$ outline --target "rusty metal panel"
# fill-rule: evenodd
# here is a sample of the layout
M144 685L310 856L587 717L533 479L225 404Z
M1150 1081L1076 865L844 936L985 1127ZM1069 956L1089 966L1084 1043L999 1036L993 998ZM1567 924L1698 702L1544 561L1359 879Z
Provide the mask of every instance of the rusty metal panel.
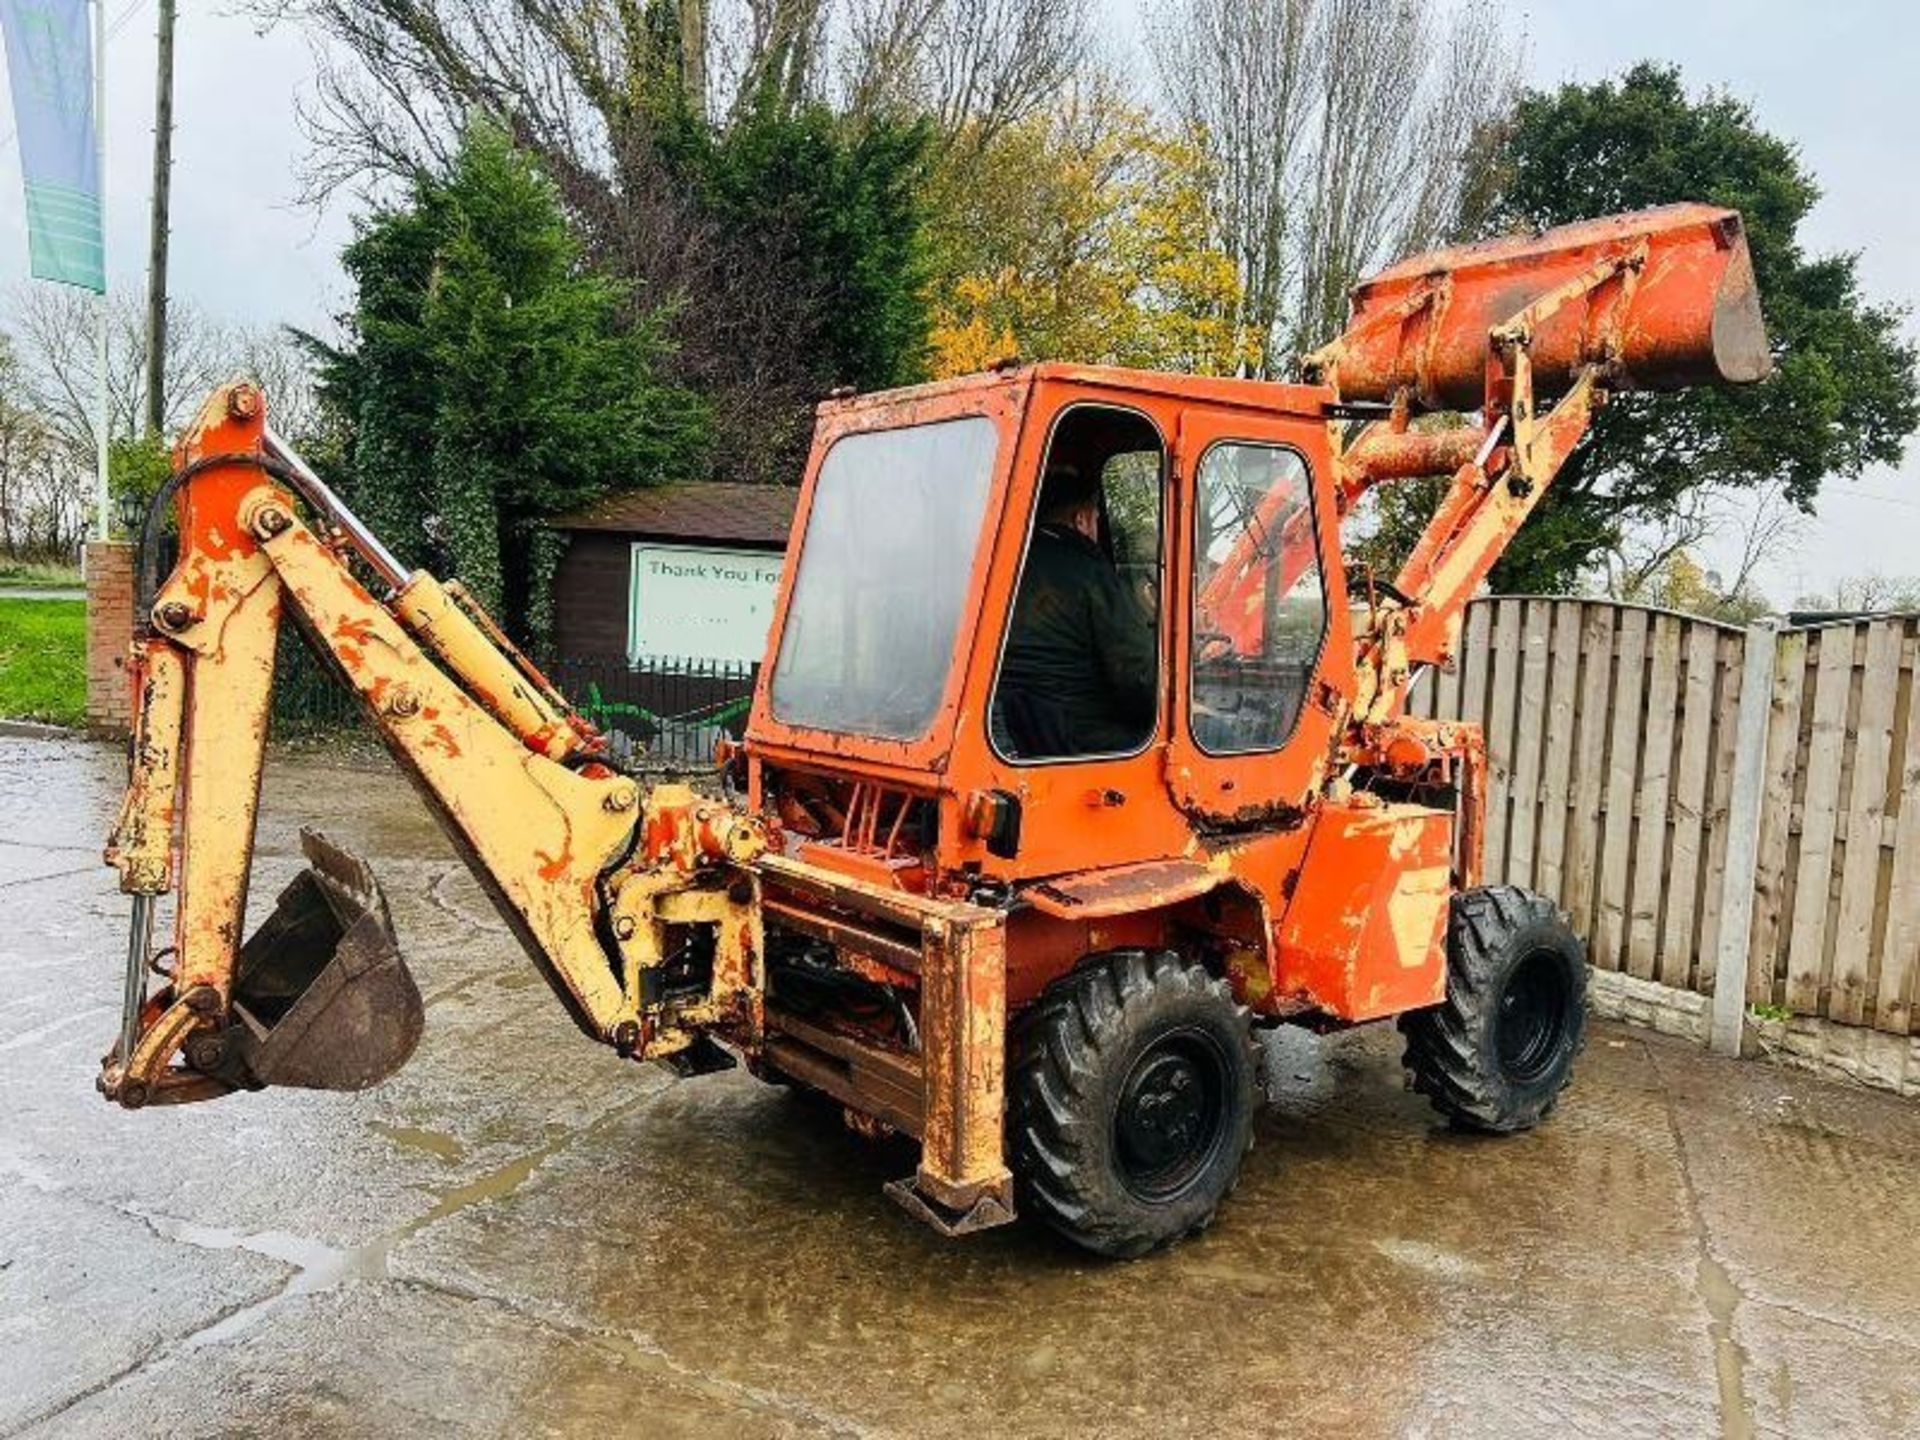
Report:
M1345 1020L1373 1019L1436 1003L1444 997L1446 920L1453 890L1453 817L1446 812L1411 804L1359 803L1373 798L1359 795L1352 804L1328 806L1321 815L1277 934L1275 988L1283 996Z
M1229 878L1227 871L1196 860L1171 859L1070 874L1042 882L1022 892L1036 910L1055 918L1074 920L1099 918L1156 909L1205 894Z
M1619 301L1602 295L1556 310L1530 339L1535 382L1545 391L1560 390L1586 363L1603 363L1613 388L1668 389L1702 383L1755 381L1768 374L1770 360L1744 227L1737 212L1703 204L1680 204L1557 227L1534 236L1504 237L1409 258L1366 280L1354 290L1351 324L1344 335L1312 360L1336 378L1343 399L1388 400L1405 387L1431 408L1474 409L1483 402L1490 331L1603 259L1644 246L1644 266L1637 285Z
M1003 1205L1011 1216L1011 1179L1003 1153L1005 1054L1005 936L1001 925L928 925L923 953L920 1027L926 1088L922 1156L915 1183L922 1193L953 1212L967 1212L986 1199Z

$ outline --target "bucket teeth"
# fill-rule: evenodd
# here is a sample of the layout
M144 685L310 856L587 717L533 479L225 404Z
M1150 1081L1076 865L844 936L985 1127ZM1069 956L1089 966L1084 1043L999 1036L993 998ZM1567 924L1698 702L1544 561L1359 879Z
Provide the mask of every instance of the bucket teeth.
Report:
M384 895L368 863L310 827L303 827L300 832L302 850L315 874L343 892L349 903L374 916L390 934L392 929L390 914Z

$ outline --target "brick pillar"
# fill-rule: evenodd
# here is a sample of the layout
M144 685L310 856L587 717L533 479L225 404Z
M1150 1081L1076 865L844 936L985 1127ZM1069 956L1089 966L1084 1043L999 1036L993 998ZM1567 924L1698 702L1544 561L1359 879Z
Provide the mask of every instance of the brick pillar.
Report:
M87 722L90 729L101 734L124 735L131 725L131 697L127 666L133 631L135 547L127 541L91 541L85 548L87 624Z

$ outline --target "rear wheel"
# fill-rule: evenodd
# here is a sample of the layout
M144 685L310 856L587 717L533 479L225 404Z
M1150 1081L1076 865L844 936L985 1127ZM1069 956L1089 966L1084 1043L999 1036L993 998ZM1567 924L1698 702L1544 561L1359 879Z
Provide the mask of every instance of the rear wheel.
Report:
M1446 1000L1436 1007L1402 1016L1399 1023L1406 1038L1405 1060L1416 1090L1427 1095L1437 1110L1464 1127L1496 1133L1529 1129L1550 1112L1571 1077L1573 1063L1584 1038L1586 974L1584 949L1559 911L1546 898L1515 887L1490 887L1457 894L1451 912Z
M1224 982L1169 952L1125 951L1092 958L1053 984L1022 1017L1015 1038L1010 1110L1012 1155L1024 1209L1082 1247L1110 1256L1133 1257L1205 1228L1233 1186L1251 1137L1255 1069L1250 1022Z

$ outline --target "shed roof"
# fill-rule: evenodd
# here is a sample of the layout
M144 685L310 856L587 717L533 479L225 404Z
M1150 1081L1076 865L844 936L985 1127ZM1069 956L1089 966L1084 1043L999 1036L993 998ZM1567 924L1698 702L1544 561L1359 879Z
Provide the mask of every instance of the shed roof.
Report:
M791 531L798 491L790 487L722 482L678 482L616 492L581 510L549 521L552 528L704 540L742 542L784 547Z

